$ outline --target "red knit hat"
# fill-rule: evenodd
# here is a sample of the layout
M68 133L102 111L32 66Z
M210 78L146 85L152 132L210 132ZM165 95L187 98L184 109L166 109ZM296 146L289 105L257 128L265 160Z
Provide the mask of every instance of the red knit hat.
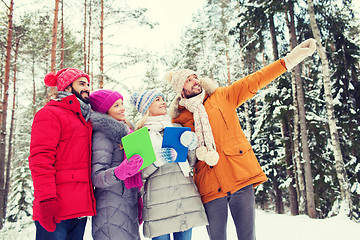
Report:
M82 77L86 77L90 83L90 79L88 75L81 71L77 69L73 68L66 68L59 70L56 74L52 72L51 72L45 75L44 81L46 86L54 87L56 86L58 90L58 91L62 91L73 82L79 78Z

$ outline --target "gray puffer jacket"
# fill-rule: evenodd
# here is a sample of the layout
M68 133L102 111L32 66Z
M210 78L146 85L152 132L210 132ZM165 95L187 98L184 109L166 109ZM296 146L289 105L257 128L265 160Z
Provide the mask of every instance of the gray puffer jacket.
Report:
M207 225L208 221L206 215L200 196L191 176L185 177L178 163L169 163L157 168L152 164L141 171L142 179L145 180L143 197L144 203L143 217L144 223L143 228L144 236L150 238L176 232L185 231L193 227ZM189 152L188 159L190 166L193 167L196 160L194 152Z
M129 133L129 127L123 122L118 121L104 114L93 112L91 118L93 125L92 164L92 181L95 188L94 193L96 200L96 205L97 215L92 218L92 236L94 240L114 239L129 240L140 240L138 217L138 210L137 205L139 193L138 187L127 189L122 181L115 177L114 170L124 159L124 153L118 144L122 137Z

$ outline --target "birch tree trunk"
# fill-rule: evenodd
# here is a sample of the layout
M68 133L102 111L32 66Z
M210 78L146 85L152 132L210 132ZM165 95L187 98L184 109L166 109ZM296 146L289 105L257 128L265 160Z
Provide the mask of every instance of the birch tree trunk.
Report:
M0 139L0 229L4 228L3 227L3 222L5 215L5 210L4 208L6 196L5 195L5 163L6 157L5 153L6 149L6 145L7 121L6 123L7 117L8 100L9 92L10 66L11 62L12 32L13 34L13 19L12 21L13 13L13 8L14 2L11 0L9 8L8 20L6 54L5 66L4 81L4 92L2 102L1 120Z
M339 138L337 129L334 109L333 104L333 98L331 92L331 85L329 65L325 50L322 44L320 32L318 28L317 23L315 17L314 5L312 0L307 0L309 17L310 18L311 28L316 41L317 41L317 50L321 60L322 64L322 69L324 85L324 90L325 94L327 115L331 138L332 146L334 153L335 163L335 167L340 189L342 201L341 208L341 212L349 216L352 211L352 203L350 191L350 186L347 175L340 146Z
M100 73L99 84L99 88L102 89L103 87L104 73L104 69L103 64L104 66L103 60L104 62L103 49L103 40L104 22L104 0L101 0L101 7L100 24Z

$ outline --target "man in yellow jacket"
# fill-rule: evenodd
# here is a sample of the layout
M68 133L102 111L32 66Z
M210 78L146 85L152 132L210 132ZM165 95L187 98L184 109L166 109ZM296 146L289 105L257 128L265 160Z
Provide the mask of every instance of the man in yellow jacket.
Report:
M255 200L253 188L266 181L267 179L258 162L251 146L241 128L237 114L236 109L247 100L254 96L258 90L265 86L288 70L289 70L314 53L317 42L313 39L308 39L299 45L283 58L246 77L235 82L227 87L216 87L210 79L199 79L195 71L184 69L166 73L165 77L177 94L170 107L170 115L174 122L190 128L195 132L199 143L196 153L198 160L194 170L194 179L201 196L209 222L207 230L211 240L225 240L227 216L229 207L237 231L238 239L245 240L255 240Z

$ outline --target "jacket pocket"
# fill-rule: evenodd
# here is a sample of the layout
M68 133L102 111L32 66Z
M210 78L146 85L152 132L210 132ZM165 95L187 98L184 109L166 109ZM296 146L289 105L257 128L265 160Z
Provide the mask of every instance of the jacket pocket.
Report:
M214 193L216 189L216 176L213 170L210 168L208 166L204 161L198 161L194 169L194 180L199 192L202 197L209 194Z
M89 182L89 174L87 169L82 169L80 170L61 170L56 172L56 184L59 184L73 182Z
M246 154L250 149L251 151L251 146L249 142L248 141L244 141L246 142L239 144L225 148L223 149L224 153L228 156L242 156Z
M249 142L245 141L242 143L238 144L224 148L223 151L227 158L229 163L229 167L231 171L237 180L238 181L242 181L248 179L255 176L261 172L263 172L257 160Z

